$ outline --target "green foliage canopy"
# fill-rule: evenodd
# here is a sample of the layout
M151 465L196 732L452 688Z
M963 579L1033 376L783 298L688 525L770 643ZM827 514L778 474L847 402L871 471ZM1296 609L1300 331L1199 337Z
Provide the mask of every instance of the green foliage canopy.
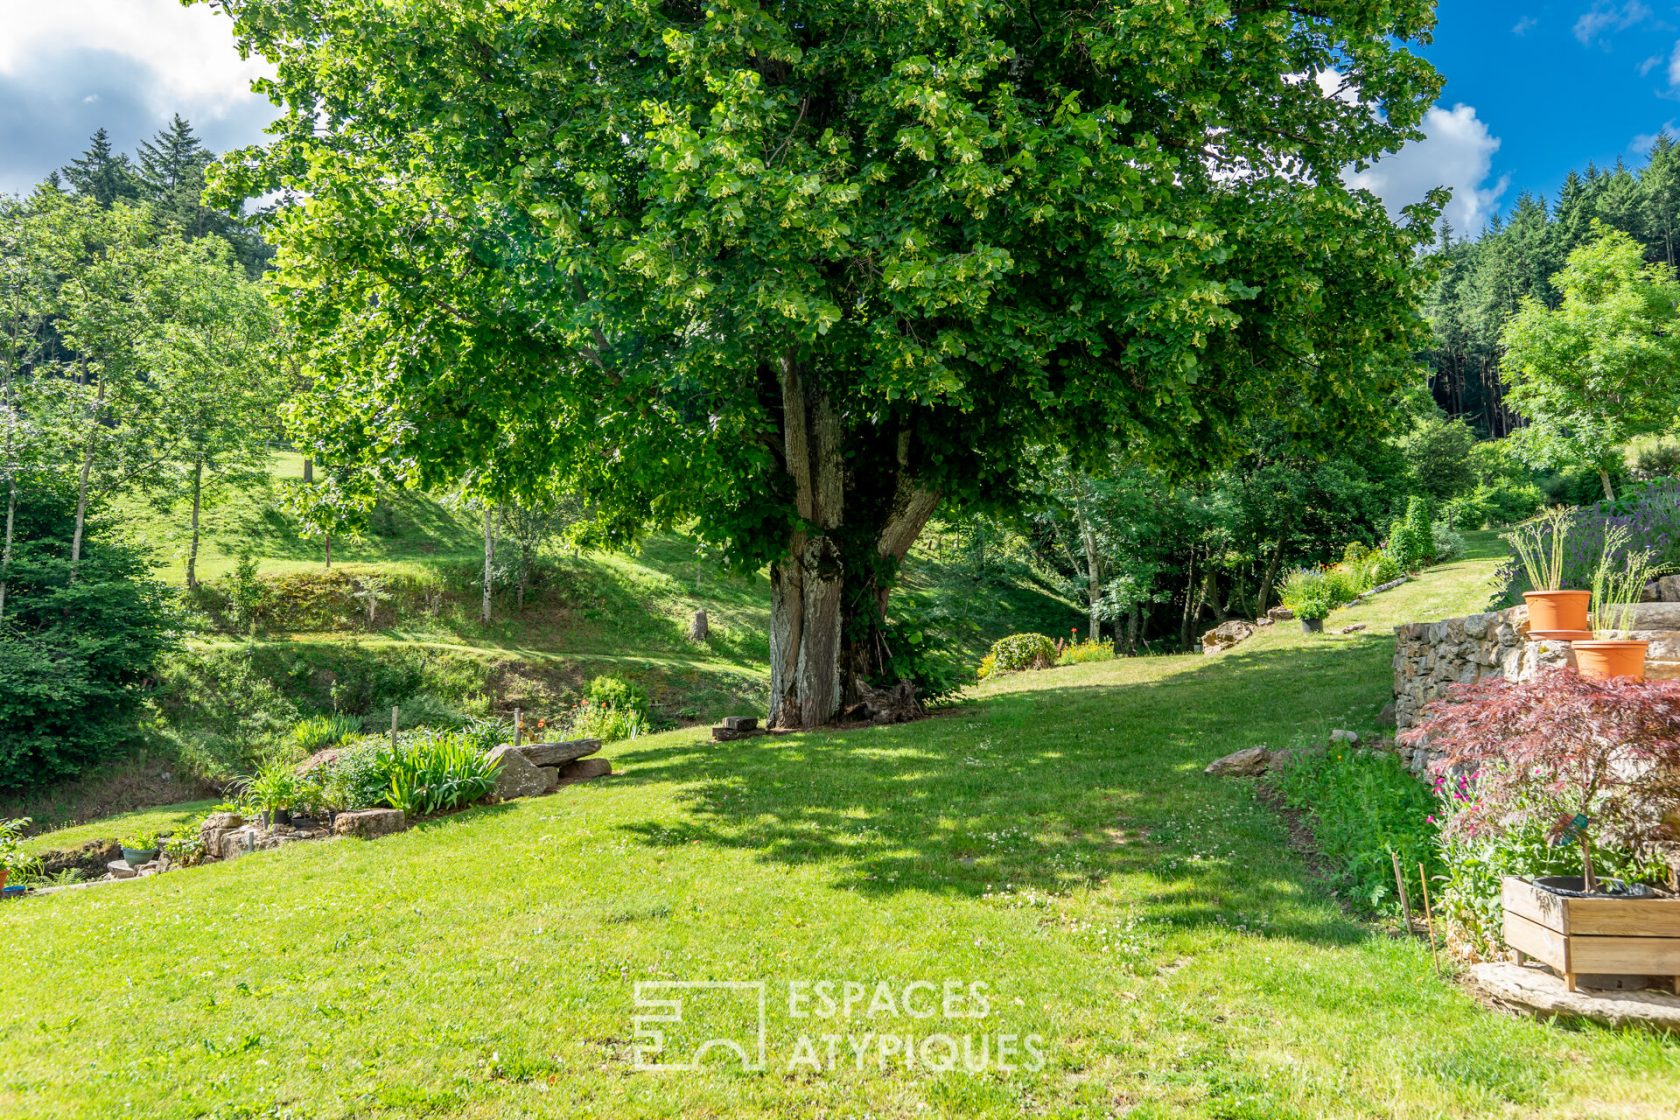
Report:
M1430 29L1432 4L1351 2L1311 16L1288 4L1130 2L1106 6L833 2L777 5L530 0L509 4L330 4L317 0L225 0L244 46L276 64L270 92L286 108L271 146L222 168L230 195L290 188L300 199L275 224L282 294L320 391L294 414L303 437L330 462L357 457L424 486L475 476L508 493L533 493L562 477L583 490L606 537L688 516L738 563L774 565L773 717L809 725L834 714L842 689L881 662L872 642L895 567L934 509L1012 502L1018 462L1035 445L1093 449L1116 436L1130 452L1193 465L1231 452L1235 418L1283 398L1304 403L1289 419L1303 428L1373 421L1418 340L1416 249L1433 207L1397 230L1373 195L1347 190L1339 174L1405 142L1439 87L1433 71L1402 46ZM1334 70L1354 96L1328 95L1310 76Z

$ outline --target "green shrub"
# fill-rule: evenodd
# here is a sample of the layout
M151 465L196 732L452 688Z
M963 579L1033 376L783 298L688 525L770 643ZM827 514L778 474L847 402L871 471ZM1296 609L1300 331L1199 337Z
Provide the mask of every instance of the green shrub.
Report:
M1440 882L1434 887L1436 914L1462 942L1482 956L1491 956L1503 948L1502 878L1506 876L1579 876L1583 874L1581 847L1575 844L1554 845L1541 814L1518 811L1503 828L1465 836L1461 830L1443 829L1439 848ZM1595 842L1591 854L1596 875L1657 883L1666 880L1666 863L1639 860L1623 848ZM1437 779L1435 818L1443 824L1469 804L1473 793L1465 779Z
M1437 522L1432 527L1432 553L1434 563L1443 563L1462 556L1467 548L1462 535L1442 522Z
M31 822L30 818L0 819L0 870L4 870L21 878L34 872L39 861L35 857L24 851L22 844Z
M360 733L361 721L353 717L335 714L310 717L299 722L293 729L291 737L292 743L300 753L311 754L322 749L334 746Z
M290 733L301 717L296 704L258 670L251 649L202 652L189 650L167 656L160 665L155 703L159 716L157 734L160 744L184 771L209 783L223 783L260 766L281 742L290 746Z
M359 810L385 805L389 786L388 776L381 766L380 754L382 741L379 736L367 736L347 744L335 760L312 773L320 808L334 812Z
M281 761L266 764L254 775L239 784L240 800L260 813L292 808L297 801L300 790L300 780L291 764Z
M1045 669L1055 664L1058 656L1055 642L1046 635L1034 633L1023 633L1007 636L994 643L987 658L991 663L986 675L1036 669Z
M1351 568L1359 566L1373 551L1359 541L1349 542L1345 548L1341 564Z
M377 763L387 781L386 803L411 815L422 816L451 811L483 798L495 789L498 762L485 754L475 736L452 730L416 734L380 750Z
M1284 606L1298 618L1305 620L1316 620L1325 618L1337 604L1332 600L1331 589L1324 572L1313 569L1295 569L1285 580L1280 597Z
M602 707L591 700L585 699L572 709L565 722L566 737L574 739L592 738L610 742L636 738L649 732L651 728L649 717L643 712Z
M1680 443L1670 442L1665 440L1643 448L1637 453L1636 472L1645 479L1673 477L1680 475Z
M1387 551L1374 551L1365 559L1365 565L1367 589L1385 584L1399 578L1405 574L1401 567Z
M174 644L178 617L173 593L150 577L150 560L134 548L113 541L104 522L89 520L74 583L70 578L69 556L74 504L60 488L36 479L18 490L13 526L15 539L8 573L5 627L0 636L0 793L29 789L76 776L100 761L132 751L142 738L142 704L159 658Z
M1323 574L1323 584L1324 590L1333 606L1340 606L1353 601L1360 594L1370 586L1363 580L1361 572L1338 567L1327 569Z
M599 708L619 711L648 713L649 701L645 688L615 676L598 676L590 682L586 694L589 701Z
M1072 643L1065 647L1058 658L1058 665L1067 665L1115 660L1118 654L1112 641L1088 639L1083 641Z
M1333 748L1297 752L1273 780L1286 805L1304 814L1319 850L1334 864L1336 892L1366 912L1395 912L1397 905L1391 852L1399 854L1401 866L1415 876L1420 861L1432 872L1439 868L1435 828L1429 817L1435 802L1429 791L1392 753Z

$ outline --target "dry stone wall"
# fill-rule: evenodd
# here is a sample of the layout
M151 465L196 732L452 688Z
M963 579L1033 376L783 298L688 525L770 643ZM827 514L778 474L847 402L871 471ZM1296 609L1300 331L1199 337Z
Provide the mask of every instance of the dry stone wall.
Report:
M1397 641L1393 664L1396 727L1406 729L1419 721L1428 702L1447 697L1455 684L1470 684L1490 676L1525 681L1549 666L1574 666L1573 650L1568 642L1528 639L1527 606L1430 623L1414 623L1396 627ZM1647 675L1653 679L1680 679L1680 602L1648 602L1635 608L1635 630L1630 637L1649 641ZM1424 747L1402 749L1402 757L1415 772L1424 773L1436 755Z

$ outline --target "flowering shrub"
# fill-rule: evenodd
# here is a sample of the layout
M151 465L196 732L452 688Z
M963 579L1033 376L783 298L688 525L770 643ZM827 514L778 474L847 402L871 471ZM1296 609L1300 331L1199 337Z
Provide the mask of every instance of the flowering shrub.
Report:
M1096 639L1071 642L1063 648L1057 659L1057 665L1067 665L1114 660L1118 656L1112 641Z
M1451 699L1430 704L1421 723L1401 736L1402 742L1433 745L1447 752L1441 767L1450 808L1442 830L1450 842L1543 829L1550 843L1577 845L1588 889L1595 889L1594 845L1602 843L1640 855L1670 827L1664 822L1680 789L1680 682L1586 679L1564 668L1521 683L1496 678L1455 689Z
M982 661L980 674L982 678L1000 673L1049 668L1057 662L1058 652L1055 641L1043 634L1025 633L1007 636L995 642L986 658Z
M1665 479L1625 491L1621 498L1558 514L1560 528L1549 528L1547 522L1537 522L1548 536L1544 544L1549 547L1551 533L1563 532L1558 587L1586 589L1605 557L1607 540L1611 540L1610 559L1618 567L1629 553L1650 553L1657 566L1670 570L1680 565L1680 479ZM1509 572L1506 600L1517 602L1522 591L1539 589L1519 564Z

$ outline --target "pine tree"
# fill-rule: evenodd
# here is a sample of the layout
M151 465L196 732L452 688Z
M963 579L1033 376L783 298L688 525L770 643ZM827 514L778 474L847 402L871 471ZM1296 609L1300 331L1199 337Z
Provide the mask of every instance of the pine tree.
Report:
M83 154L62 169L64 179L75 193L93 198L103 207L108 207L120 200L134 200L140 197L141 185L128 155L115 152L106 129L101 127L92 136L89 147Z
M205 183L205 170L213 158L195 135L189 122L176 113L169 125L141 144L138 153L138 172L143 194L166 219L176 222L187 237L194 238L214 231L217 215L202 204L201 198Z

